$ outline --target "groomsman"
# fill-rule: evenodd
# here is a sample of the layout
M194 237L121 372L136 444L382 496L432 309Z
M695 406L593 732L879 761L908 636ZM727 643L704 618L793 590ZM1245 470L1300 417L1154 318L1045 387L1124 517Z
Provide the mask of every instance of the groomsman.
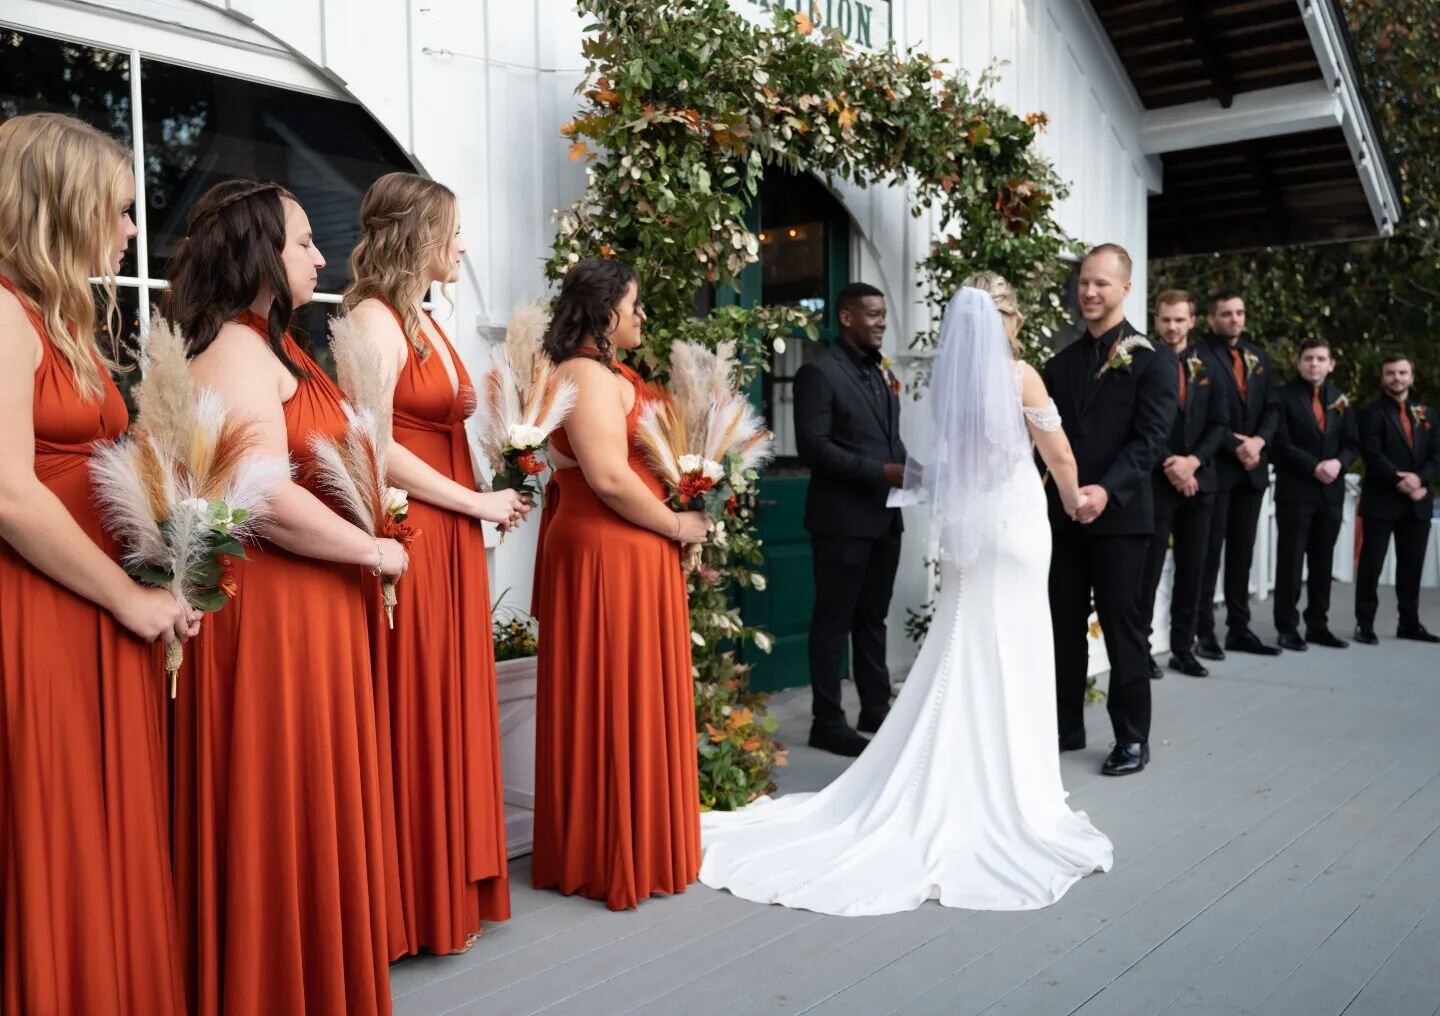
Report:
M1231 435L1226 399L1215 390L1205 358L1187 342L1195 321L1194 306L1187 292L1172 290L1158 295L1155 328L1163 344L1175 355L1178 408L1168 434L1164 457L1151 476L1155 506L1155 527L1149 548L1141 615L1148 622L1152 617L1166 554L1173 540L1174 569L1170 616L1170 669L1195 677L1208 677L1208 672L1192 653L1216 487L1214 456ZM1164 676L1152 657L1150 664L1152 680Z
M842 756L858 756L869 742L859 734L876 732L889 711L891 689L886 658L886 622L900 556L903 525L900 509L887 507L888 490L902 486L907 451L901 439L899 386L884 366L881 353L886 327L886 302L879 288L856 282L843 287L836 300L840 339L799 369L794 380L794 412L799 456L811 472L803 520L812 540L815 596L809 643L813 717L809 745ZM849 726L841 699L841 670L847 640L852 650L852 670L861 705L858 730Z
M1349 645L1331 632L1328 622L1334 548L1342 523L1345 488L1343 476L1359 455L1358 427L1344 392L1326 381L1336 365L1328 342L1320 337L1303 340L1297 361L1298 377L1279 389L1275 497L1278 542L1278 560L1273 616L1283 650L1304 651L1309 644L1341 649ZM1302 573L1308 564L1304 638L1300 636L1298 605Z
M1430 531L1434 500L1430 485L1440 476L1440 440L1430 408L1412 398L1413 368L1408 356L1398 354L1387 356L1382 364L1382 396L1359 412L1360 443L1365 467L1359 510L1363 520L1363 543L1356 585L1356 641L1370 646L1378 643L1373 624L1378 605L1378 580L1393 533L1396 550L1396 595L1399 611L1397 637L1431 643L1440 641L1421 624L1418 611L1420 579Z
M1067 517L1052 483L1047 486L1053 541L1049 586L1056 668L1059 748L1063 751L1085 748L1084 705L1088 665L1088 622L1092 595L1111 663L1107 705L1116 744L1101 769L1108 776L1141 772L1148 762L1151 707L1147 618L1140 614L1147 553L1154 526L1154 498L1150 474L1160 460L1177 411L1177 361L1167 349L1158 349L1124 318L1123 302L1131 287L1131 258L1121 246L1106 243L1089 251L1081 265L1078 296L1087 331L1047 361L1042 376L1059 410L1077 461L1084 503L1073 521Z
M1223 290L1211 298L1208 319L1210 333L1201 348L1227 405L1234 433L1216 456L1217 493L1202 586L1196 655L1209 660L1224 660L1226 650L1269 656L1278 655L1281 650L1263 643L1250 627L1249 584L1258 521L1269 476L1269 452L1279 416L1273 395L1271 360L1263 349L1243 337L1246 319L1245 300L1236 290ZM1223 587L1227 633L1223 651L1217 639L1214 600L1222 562L1222 544L1224 571Z

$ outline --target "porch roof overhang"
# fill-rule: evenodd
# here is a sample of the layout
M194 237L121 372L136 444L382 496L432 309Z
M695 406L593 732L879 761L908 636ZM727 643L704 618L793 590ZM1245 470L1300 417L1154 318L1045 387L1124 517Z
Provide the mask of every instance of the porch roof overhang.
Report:
M1150 196L1149 251L1153 258L1291 244L1332 242L1390 235L1402 211L1397 178L1360 77L1356 52L1338 0L1089 0L1145 111L1139 132L1143 154L1161 160L1161 187Z

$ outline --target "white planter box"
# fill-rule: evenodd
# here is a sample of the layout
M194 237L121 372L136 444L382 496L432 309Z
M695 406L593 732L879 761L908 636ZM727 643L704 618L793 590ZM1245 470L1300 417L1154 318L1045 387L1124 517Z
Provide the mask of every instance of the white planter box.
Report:
M533 841L534 786L534 767L536 740L536 659L531 657L500 662L496 666L500 732L502 742L504 798L508 855L512 858L530 853Z

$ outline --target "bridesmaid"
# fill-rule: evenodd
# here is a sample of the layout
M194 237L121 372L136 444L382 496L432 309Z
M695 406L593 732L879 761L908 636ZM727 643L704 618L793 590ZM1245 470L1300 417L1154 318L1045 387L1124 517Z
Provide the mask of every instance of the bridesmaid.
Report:
M656 893L680 893L697 877L700 859L695 721L686 586L680 563L680 546L704 541L708 524L700 512L675 513L665 505L663 488L634 442L645 386L634 372L615 362L615 351L639 347L644 319L635 271L620 262L592 259L578 263L566 274L545 339L546 351L580 392L566 426L552 438L555 496L541 538L536 598L541 616L538 660L535 830L532 869L534 886L604 901L611 910L629 909Z
M410 173L391 173L375 181L361 205L362 239L350 258L352 283L343 300L355 329L352 337L375 352L395 415L388 464L392 484L409 491L409 523L423 534L411 547L412 567L393 631L381 618L378 582L371 589L372 632L377 635L376 700L389 706L381 720L382 752L388 739L393 787L400 898L390 923L402 916L403 944L391 954L463 952L485 921L504 921L510 916L498 710L488 582L482 520L510 528L530 509L515 491L477 493L464 421L475 406L470 378L443 330L420 304L433 285L457 282L463 250L455 195L445 186Z
M129 423L126 407L94 343L95 309L89 276L103 275L110 319L116 319L113 278L135 229L129 214L135 188L129 152L97 130L69 117L36 113L0 124L0 434L0 668L0 1010L7 1013L172 1014L184 1013L168 846L163 663L150 643L193 634L199 617L165 591L136 585L120 567L92 500L88 458L95 442L118 438Z
M176 708L176 879L191 1013L373 1014L390 1012L380 780L362 578L366 570L395 577L406 570L407 552L393 540L373 538L337 515L308 487L311 435L340 436L346 428L338 389L287 331L293 308L309 301L324 263L303 208L280 186L235 179L208 190L188 215L188 232L169 268L168 314L186 336L194 377L258 423L264 452L291 455L300 479L279 490L269 538L236 568L240 595L213 622L195 655L195 676Z

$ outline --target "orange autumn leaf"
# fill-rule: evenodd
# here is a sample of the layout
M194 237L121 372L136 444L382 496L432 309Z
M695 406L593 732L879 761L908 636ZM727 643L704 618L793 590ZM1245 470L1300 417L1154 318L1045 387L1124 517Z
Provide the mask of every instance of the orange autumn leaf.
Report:
M842 130L850 129L857 121L858 116L852 109L846 108L840 112L837 118L838 123Z
M736 730L749 725L753 722L753 714L751 710L747 708L741 707L733 710L728 721L728 725L731 730Z
M585 158L589 152L587 143L582 140L577 140L570 145L568 152L571 161L579 161Z
M707 722L705 726L710 739L714 743L719 743L724 742L727 738L727 733L719 729Z
M814 24L811 18L806 14L797 12L794 16L794 20L797 31L802 37L810 35L814 30Z
M742 745L743 750L750 752L756 751L761 745L761 740L758 738L751 738Z

